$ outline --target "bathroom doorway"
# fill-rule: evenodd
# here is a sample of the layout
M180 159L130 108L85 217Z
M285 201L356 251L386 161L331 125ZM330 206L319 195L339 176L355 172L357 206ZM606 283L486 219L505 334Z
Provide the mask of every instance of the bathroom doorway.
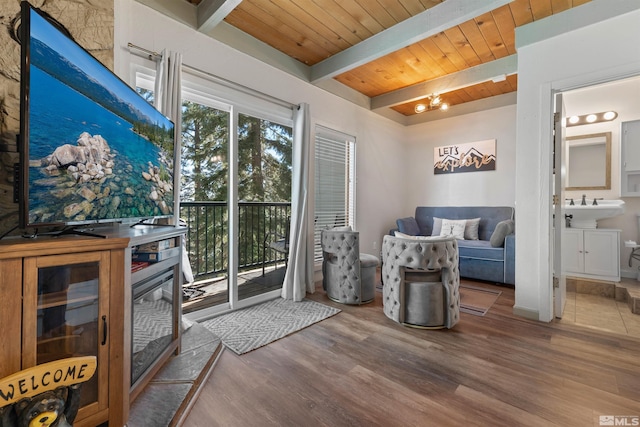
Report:
M609 188L573 188L568 185L563 186L564 193L562 198L580 203L584 195L591 205L593 199L622 199L625 203L625 213L619 216L599 220L597 227L603 229L620 230L620 238L618 248L621 282L625 286L629 286L633 289L640 284L636 279L638 272L638 263L634 262L629 266L630 249L625 247L624 240L640 240L640 230L638 224L637 215L640 211L640 197L621 197L621 173L624 161L621 155L621 123L640 119L640 75L565 91L561 92L565 111L564 117L580 116L614 110L617 114L615 120L570 126L566 128L566 138L606 133L610 133L611 141L609 161L610 181ZM616 300L615 291L604 291L599 287L590 283L576 285L575 281L569 280L566 309L562 316L564 321L580 323L584 319L589 319L580 313L582 303L593 298L594 302L604 294L611 295L611 301L603 300L603 311L611 312L615 317L616 308L623 325L610 329L622 334L624 329L637 331L638 325L637 319L625 315L625 305ZM572 244L559 235L554 240L561 239L554 246L553 254L562 250L563 246ZM605 327L596 325L587 320L588 326ZM560 255L560 263L566 262ZM566 200L559 200L563 206ZM556 189L555 194L563 194ZM566 160L562 165L566 167ZM567 153L566 149L561 153Z

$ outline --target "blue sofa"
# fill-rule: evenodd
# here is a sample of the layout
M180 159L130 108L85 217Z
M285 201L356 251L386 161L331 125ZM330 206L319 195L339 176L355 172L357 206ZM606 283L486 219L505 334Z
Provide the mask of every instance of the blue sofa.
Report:
M393 230L391 234L397 231L405 235L418 236L432 236L435 218L452 220L471 219L479 218L477 236L478 240L458 240L460 277L515 285L515 245L514 222L514 207L429 207L421 206L416 208L414 217L401 218L396 221L397 230ZM442 221L436 220L436 228Z

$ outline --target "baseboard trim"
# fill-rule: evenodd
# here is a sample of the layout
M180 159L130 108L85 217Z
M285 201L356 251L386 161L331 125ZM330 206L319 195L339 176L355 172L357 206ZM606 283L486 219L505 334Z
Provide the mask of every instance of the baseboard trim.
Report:
M538 321L539 319L539 311L526 308L522 307L514 306L513 309L513 314L527 319L532 320Z

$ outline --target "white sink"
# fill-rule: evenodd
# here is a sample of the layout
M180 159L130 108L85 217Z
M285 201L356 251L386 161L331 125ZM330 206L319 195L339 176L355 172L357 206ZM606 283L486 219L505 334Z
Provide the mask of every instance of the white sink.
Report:
M587 205L581 205L579 200L575 201L575 205L571 205L568 200L564 207L564 214L572 216L570 220L571 227L576 228L597 228L597 220L614 217L621 215L625 212L625 202L621 200L597 200L597 206L592 205L593 200L587 200Z

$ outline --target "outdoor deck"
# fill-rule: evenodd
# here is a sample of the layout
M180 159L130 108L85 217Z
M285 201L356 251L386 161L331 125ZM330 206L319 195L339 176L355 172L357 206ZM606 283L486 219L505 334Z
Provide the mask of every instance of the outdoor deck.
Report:
M208 278L207 279L197 280L192 284L184 287L186 296L183 301L183 313L190 313L204 308L222 304L228 301L228 281L226 277ZM267 267L263 276L261 268L239 273L238 279L238 294L240 300L267 292L281 288L284 279L285 269L284 264L280 264L276 267L272 266Z

